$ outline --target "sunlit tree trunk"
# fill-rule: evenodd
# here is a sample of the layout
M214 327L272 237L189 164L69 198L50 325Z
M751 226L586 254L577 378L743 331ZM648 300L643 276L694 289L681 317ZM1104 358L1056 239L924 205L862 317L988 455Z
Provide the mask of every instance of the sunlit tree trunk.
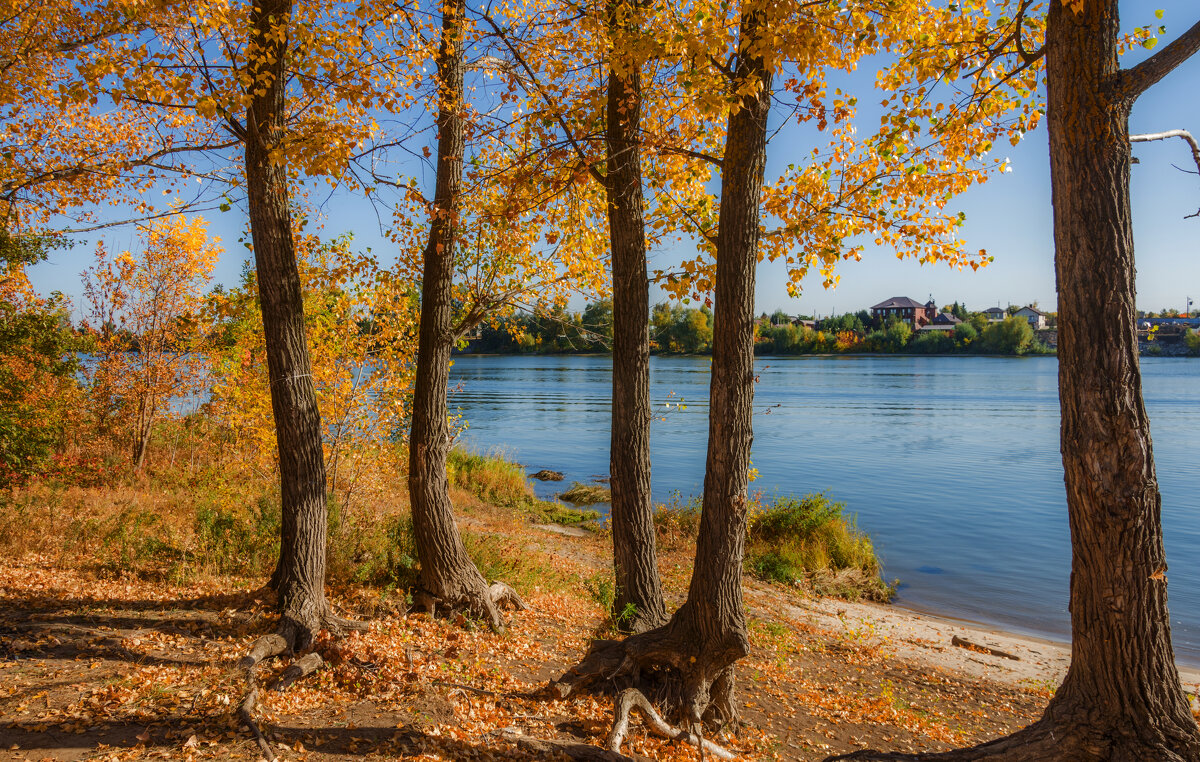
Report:
M649 297L640 140L642 87L640 67L634 61L623 61L614 45L608 78L606 141L607 157L606 186L613 280L613 372L610 465L612 500L611 520L616 584L614 611L618 628L637 633L660 624L667 619L658 571L651 495L649 358ZM632 26L633 6L619 0L611 1L608 10L610 37L617 38Z
M627 638L624 642L598 641L583 662L558 681L559 695L569 695L577 686L610 681L615 672L628 672L630 663L642 668L669 666L679 673L683 686L669 712L678 715L688 729L698 730L702 724L719 725L736 721L734 663L750 651L742 595L742 567L747 517L754 380L753 358L755 273L760 235L760 216L772 74L758 51L766 30L759 10L743 9L739 33L739 52L730 87L751 93L742 97L729 116L723 157L717 257L708 444L702 513L692 578L686 600L665 625Z
M327 523L326 482L319 414L304 326L303 299L292 229L286 165L270 153L281 144L286 116L285 73L286 34L281 34L292 12L291 0L258 0L251 11L251 34L247 55L254 80L246 121L245 162L250 225L257 273L281 481L282 517L280 560L271 582L278 595L283 620L281 630L297 649L308 645L330 612L324 592Z
M469 557L452 514L447 473L447 457L450 441L447 414L447 389L451 352L454 342L452 292L465 145L463 107L464 87L464 59L462 27L465 0L446 0L443 5L443 27L438 59L437 172L428 243L424 254L416 377L409 448L409 492L420 571L423 601L431 608L442 605L450 609L463 608L487 617L495 628L501 625L500 616L489 596L486 582Z
M1047 711L1047 718L1105 758L1140 759L1200 758L1200 735L1181 688L1170 637L1160 498L1141 384L1136 329L1135 264L1129 196L1131 157L1127 118L1133 101L1114 93L1112 85L1119 71L1117 2L1092 2L1079 15L1054 2L1049 21L1047 48L1048 115L1057 274L1062 451L1073 550L1071 579L1072 661L1066 678Z
M1116 0L1083 0L1076 11L1057 0L1051 3L1045 46L1051 175L1058 302L1058 345L1062 453L1072 545L1070 596L1072 660L1066 677L1039 721L1017 733L977 747L918 758L946 760L1200 760L1200 734L1181 687L1171 644L1161 509L1148 420L1142 397L1136 329L1135 268L1129 191L1131 156L1127 117L1137 95L1200 46L1200 23L1180 39L1189 50L1175 44L1143 66L1123 72L1118 66L1119 22ZM844 759L898 760L914 756L864 751Z

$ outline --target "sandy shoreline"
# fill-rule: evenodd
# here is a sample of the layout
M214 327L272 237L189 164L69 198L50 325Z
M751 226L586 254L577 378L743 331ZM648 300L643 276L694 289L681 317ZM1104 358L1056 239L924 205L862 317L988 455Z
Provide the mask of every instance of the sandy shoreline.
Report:
M829 630L852 632L865 639L874 639L893 651L897 657L943 671L966 675L1014 686L1056 688L1066 673L1070 660L1070 644L1032 636L1007 632L985 624L945 617L893 605L814 598L786 603L774 599L771 605L782 606L789 616ZM1200 692L1200 668L1179 665L1183 687L1190 693Z

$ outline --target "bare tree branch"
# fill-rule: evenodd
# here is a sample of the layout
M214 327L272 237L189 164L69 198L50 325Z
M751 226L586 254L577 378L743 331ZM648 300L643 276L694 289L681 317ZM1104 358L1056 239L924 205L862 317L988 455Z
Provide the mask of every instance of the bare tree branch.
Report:
M1197 167L1197 174L1200 174L1200 145L1192 134L1186 130L1178 129L1154 133L1139 134L1129 136L1130 143L1157 141L1177 137L1188 143L1195 163ZM1194 214L1188 215L1184 218L1200 217L1200 209Z

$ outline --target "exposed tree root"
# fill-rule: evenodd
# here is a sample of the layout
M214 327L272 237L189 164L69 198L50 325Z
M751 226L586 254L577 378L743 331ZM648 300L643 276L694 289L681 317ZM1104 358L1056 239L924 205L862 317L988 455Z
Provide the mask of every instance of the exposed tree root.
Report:
M471 616L485 619L493 631L500 632L504 630L504 621L500 612L505 609L523 611L529 609L518 593L509 585L500 581L493 581L491 585L478 590L461 589L454 594L435 594L425 590L414 591L414 608L425 610L432 618L440 612L446 617L458 612L464 612Z
M317 652L312 652L301 657L288 666L265 690L270 691L283 691L299 680L317 671L324 663L322 658Z
M338 636L344 635L348 631L362 631L368 629L367 625L327 613L319 618L317 626L308 626L289 615L284 615L276 632L258 638L251 647L249 652L237 663L237 668L244 673L247 691L238 711L239 720L248 728L267 761L274 762L276 756L254 718L258 697L258 689L255 678L258 666L269 659L310 646L315 632L324 629ZM319 670L325 662L319 654L311 652L295 660L267 687L267 691L283 691L299 680Z
M653 703L670 707L667 715L683 723L701 721L715 730L737 721L737 710L733 700L734 686L733 660L727 656L719 661L710 654L699 652L695 646L687 647L677 638L664 634L666 627L620 640L594 640L583 660L547 687L560 699L583 692L616 696L628 688L636 688Z
M640 711L650 728L659 735L666 738L693 744L701 749L701 755L708 753L722 759L734 759L735 755L723 747L686 730L678 729L667 723L658 713L646 697L639 690L631 688L624 691L617 700L614 715L614 723L606 742L606 747L611 751L618 754L628 732L632 710L636 709Z
M493 581L488 590L489 595L493 603L498 606L510 608L513 610L523 611L529 609L515 589L501 581Z
M248 691L239 709L239 718L249 729L254 737L257 744L268 762L274 762L276 757L267 740L259 728L253 717L257 702L257 689L253 681L252 673L247 673L247 678L249 685Z
M609 749L618 751L628 731L630 711L640 709L653 730L660 735L697 744L703 756L710 753L723 759L734 758L732 752L703 738L706 730L716 732L738 720L734 697L734 662L744 654L744 649L735 639L724 645L711 642L705 647L698 638L686 634L686 626L673 619L668 625L621 641L595 640L582 661L548 686L550 694L562 699L583 692L615 695L614 724L608 739ZM668 719L679 724L678 729L669 724ZM666 709L661 715L655 704Z

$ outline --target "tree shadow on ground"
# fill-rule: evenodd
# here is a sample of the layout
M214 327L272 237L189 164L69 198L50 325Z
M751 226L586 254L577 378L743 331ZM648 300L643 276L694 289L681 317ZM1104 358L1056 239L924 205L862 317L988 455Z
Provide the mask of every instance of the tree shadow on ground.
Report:
M0 661L107 660L143 665L186 667L212 663L212 659L201 652L192 657L147 653L130 650L123 641L145 633L156 632L204 640L256 632L270 615L262 605L270 592L259 591L165 600L126 599L64 599L41 595L31 596L9 595L0 598Z
M42 723L28 723L0 726L0 759L5 759L5 753L52 752L54 759L71 762L92 757L99 749L131 749L140 745L148 749L173 750L182 755L193 748L219 755L234 754L256 756L257 748L248 733L238 732L237 741L227 738L234 721L223 727L211 723L199 726L189 725L185 718L168 718L179 723L166 729L163 722L140 724L101 722L75 732L64 730L61 726ZM388 757L436 754L448 759L475 759L494 754L501 743L510 747L505 750L505 759L528 760L544 759L544 754L522 750L498 738L490 745L486 736L475 743L434 734L416 726L392 727L302 727L297 725L264 728L274 745L294 751L305 750L309 758L382 755Z

